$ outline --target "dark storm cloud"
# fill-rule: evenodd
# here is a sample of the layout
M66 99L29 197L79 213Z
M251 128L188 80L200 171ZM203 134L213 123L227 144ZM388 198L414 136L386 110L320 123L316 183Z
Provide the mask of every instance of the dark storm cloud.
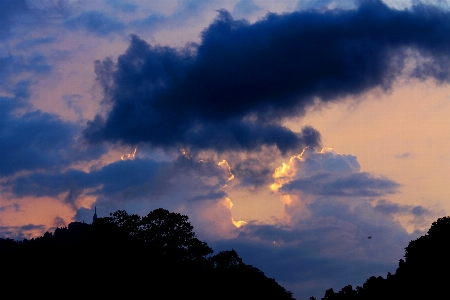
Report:
M305 178L294 180L284 185L281 189L282 192L301 191L307 194L321 196L355 197L372 197L396 193L396 190L401 186L397 183L387 178L378 178L364 172L345 175L336 175L328 173L322 173Z
M412 50L420 54L411 76L423 79L431 77L443 83L450 80L450 13L431 6L417 5L408 10L397 10L389 8L380 1L362 1L361 5L354 10L303 11L280 15L270 14L252 25L244 20L235 20L225 11L221 11L215 21L203 31L200 45L188 45L182 49L150 45L134 36L126 53L120 56L116 65L104 68L112 62L97 63L97 75L106 92L104 102L110 110L106 116L98 116L88 124L85 135L89 140L132 143L143 141L158 147L183 145L203 149L226 150L230 149L253 150L263 145L275 145L284 151L318 143L318 133L310 135L311 139L305 140L304 134L293 132L279 124L284 117L304 115L306 107L316 104L318 99L322 102L335 101L349 95L359 95L373 88L390 89L395 79L404 70L406 57Z
M14 174L21 171L34 171L40 169L45 169L50 170L66 166L78 161L87 161L98 157L106 150L102 147L91 147L87 148L76 140L76 136L79 132L79 128L69 122L64 122L55 115L36 110L23 113L19 113L19 109L27 108L28 88L28 83L21 83L16 86L15 97L0 97L0 147L2 155L2 159L0 162L0 177Z
M123 23L100 12L96 11L90 11L88 12L84 12L78 16L71 18L64 22L64 25L68 28L72 30L76 30L83 29L100 37L102 37L112 33L119 33L123 31L125 27Z

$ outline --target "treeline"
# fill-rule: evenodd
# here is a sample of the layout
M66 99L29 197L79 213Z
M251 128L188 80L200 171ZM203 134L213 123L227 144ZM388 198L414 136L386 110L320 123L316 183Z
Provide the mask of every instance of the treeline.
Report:
M9 291L21 296L35 296L42 295L64 297L142 297L158 299L179 299L183 298L202 299L236 298L241 299L293 299L292 294L279 285L274 279L268 278L258 268L245 264L234 250L223 251L213 255L213 251L208 245L197 238L187 216L161 209L157 209L142 217L122 211L118 211L105 218L98 218L91 224L76 222L70 223L67 228L57 228L54 233L47 232L41 237L29 240L16 241L9 239L0 239L0 256L3 261L2 268L3 278L2 283L3 291Z
M400 259L398 268L394 274L388 273L386 278L380 277L371 277L364 283L362 287L358 286L354 290L350 284L338 292L334 292L333 289L328 289L322 299L339 300L400 299L450 299L450 291L448 286L450 278L449 272L450 268L450 217L438 218L440 219L433 223L427 234L415 240L411 241L405 249L405 259Z
M223 251L213 255L213 251L208 245L197 238L187 216L161 209L157 209L142 217L119 210L106 218L98 218L91 224L74 222L63 228L57 228L54 233L47 232L43 236L29 240L0 239L0 256L2 260L2 291L8 295L27 297L45 296L52 297L112 297L168 299L183 298L208 299L230 298L239 299L293 299L292 294L255 267L245 264L234 250ZM386 277L371 277L361 286L354 288L349 285L336 292L329 288L322 299L341 300L392 299L449 299L450 295L448 288L450 260L450 217L443 217L433 223L427 234L409 243L405 250L405 258L400 260L395 274L388 273Z

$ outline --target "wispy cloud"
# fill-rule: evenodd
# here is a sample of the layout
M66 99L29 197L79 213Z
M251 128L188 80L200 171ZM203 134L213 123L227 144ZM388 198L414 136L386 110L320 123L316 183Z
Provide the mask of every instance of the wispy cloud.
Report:
M410 152L403 152L405 153L400 153L395 156L395 158L400 159L407 159L412 157L414 155Z
M70 29L75 30L84 29L93 34L100 37L104 37L112 33L120 33L124 30L125 26L123 23L98 11L90 11L88 12L82 12L79 16L66 20L64 24Z

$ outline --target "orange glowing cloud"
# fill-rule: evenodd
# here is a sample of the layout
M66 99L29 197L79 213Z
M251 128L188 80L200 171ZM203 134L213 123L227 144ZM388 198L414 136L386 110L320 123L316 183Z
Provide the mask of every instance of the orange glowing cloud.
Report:
M223 200L222 204L223 203L231 212L231 208L233 207L233 204L231 200L227 197ZM241 221L236 221L231 217L232 224L236 227L239 228L244 225L248 223L247 222L240 220Z
M231 171L231 167L230 166L226 160L222 160L222 161L218 163L218 166L222 167L229 173L229 177L228 180L229 181L233 179L234 179L234 175Z
M136 154L137 148L138 147L135 147L134 152L130 154L125 154L121 156L121 160L123 161L125 160L129 160L130 158L130 160L134 159Z

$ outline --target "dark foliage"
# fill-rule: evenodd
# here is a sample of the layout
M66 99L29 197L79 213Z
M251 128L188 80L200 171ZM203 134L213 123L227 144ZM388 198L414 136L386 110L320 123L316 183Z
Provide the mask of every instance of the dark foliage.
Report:
M327 290L323 299L339 300L398 299L449 299L450 295L447 285L450 277L446 271L450 266L450 217L443 217L432 223L432 225L427 234L415 240L411 241L405 249L405 259L400 259L398 267L395 274L388 273L386 278L372 276L364 283L362 287L358 287L354 291L351 285L345 286L340 292L335 292L331 289Z
M98 218L91 224L73 222L66 228L57 228L53 234L48 232L41 237L29 240L17 241L9 239L0 239L0 256L3 262L2 267L4 291L8 290L25 297L47 296L54 297L97 297L132 298L144 296L157 299L215 299L227 297L241 299L293 299L292 294L279 285L272 279L266 277L260 270L244 263L234 250L223 251L213 256L211 247L197 238L187 216L161 209L156 209L145 216L131 215L124 211L117 211L107 218Z

